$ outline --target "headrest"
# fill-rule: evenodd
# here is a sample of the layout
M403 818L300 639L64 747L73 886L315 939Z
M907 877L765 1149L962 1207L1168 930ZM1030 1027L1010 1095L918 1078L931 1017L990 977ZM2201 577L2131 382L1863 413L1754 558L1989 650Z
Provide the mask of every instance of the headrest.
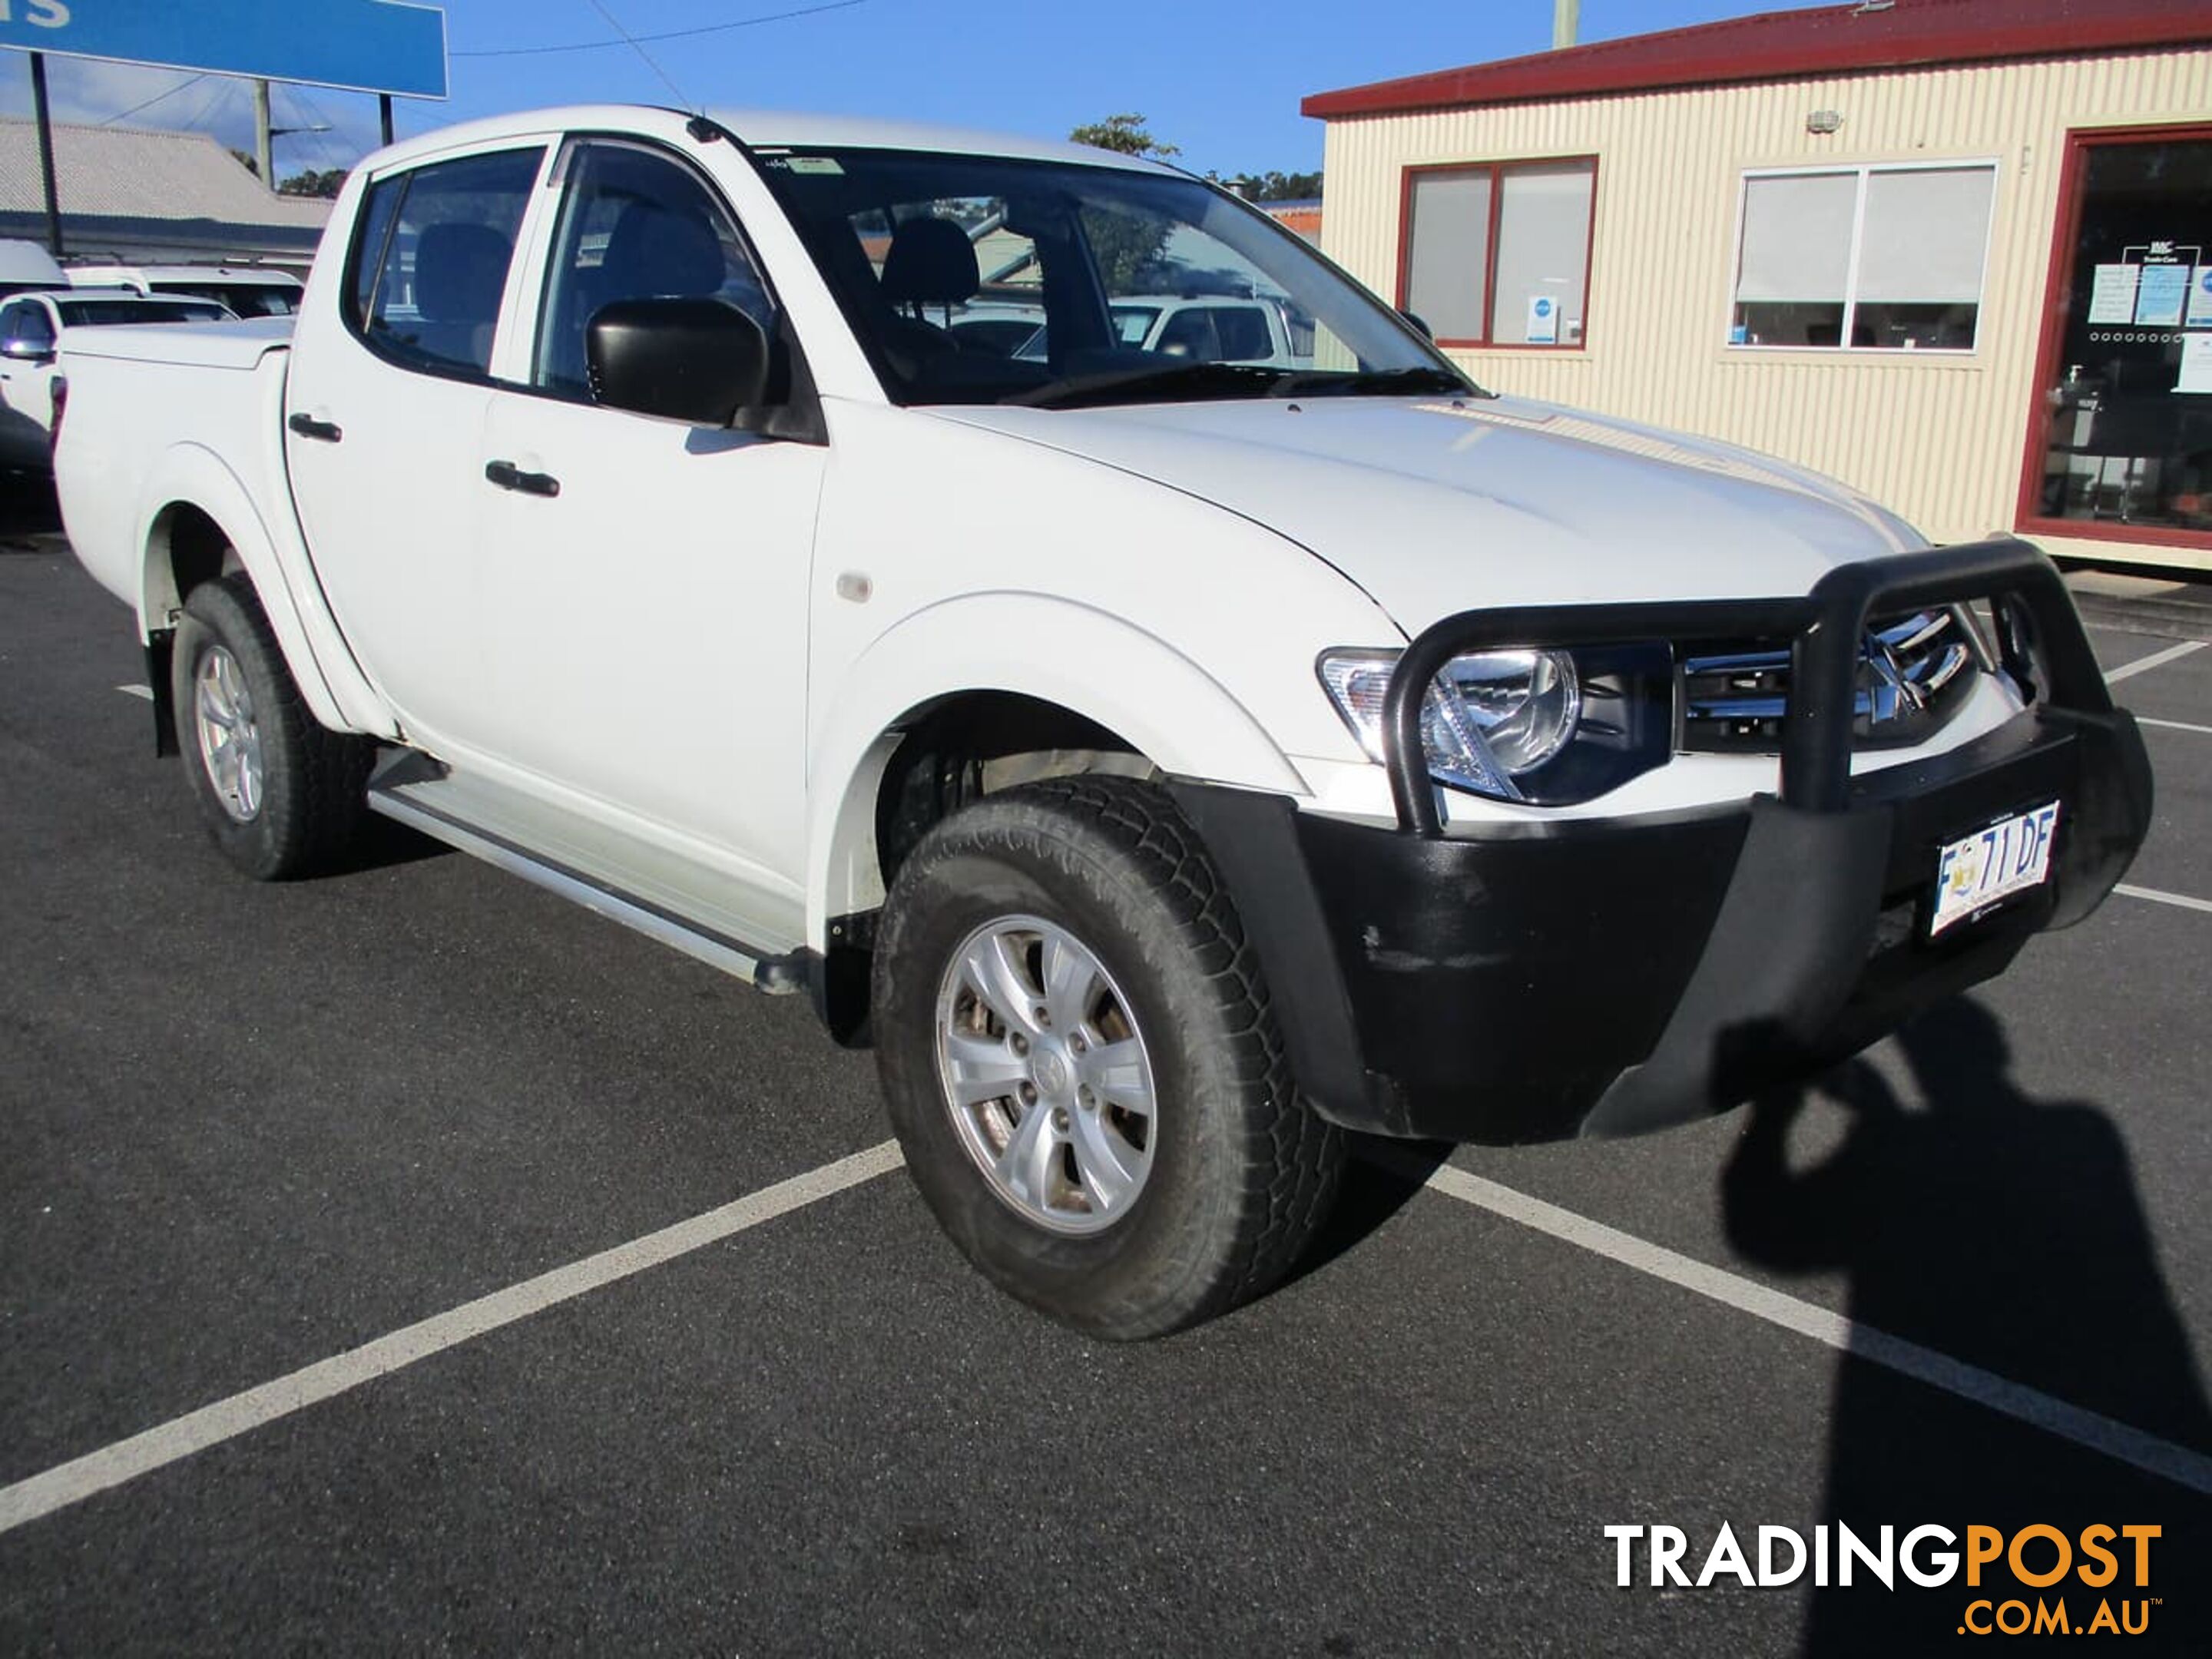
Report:
M611 231L603 264L601 287L610 297L705 297L718 295L725 283L726 264L720 240L703 216L649 201L636 201L624 208Z
M963 303L974 296L981 288L980 270L974 246L962 227L949 220L930 216L905 219L896 226L880 276L882 296L892 304L951 305Z
M426 321L484 323L496 319L513 250L511 240L490 227L467 222L434 224L421 230L416 244L414 279L416 309Z

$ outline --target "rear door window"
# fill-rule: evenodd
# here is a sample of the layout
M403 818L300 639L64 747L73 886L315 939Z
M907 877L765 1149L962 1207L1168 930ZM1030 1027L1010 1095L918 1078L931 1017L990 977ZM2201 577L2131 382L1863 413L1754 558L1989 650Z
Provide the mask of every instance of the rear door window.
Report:
M435 162L380 180L372 187L357 224L348 293L348 322L370 349L398 364L427 372L471 376L488 375L506 285L524 215L544 155L541 146Z

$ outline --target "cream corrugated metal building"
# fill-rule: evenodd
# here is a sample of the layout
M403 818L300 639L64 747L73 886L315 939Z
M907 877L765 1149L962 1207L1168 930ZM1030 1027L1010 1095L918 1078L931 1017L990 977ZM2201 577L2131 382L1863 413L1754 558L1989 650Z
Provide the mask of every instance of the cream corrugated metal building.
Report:
M1364 281L1419 315L1482 384L1741 442L1833 473L1904 512L1939 542L2018 529L2059 556L2212 568L2212 7L2167 0L1901 0L1773 14L1319 94L1304 107L1327 120L1323 248Z

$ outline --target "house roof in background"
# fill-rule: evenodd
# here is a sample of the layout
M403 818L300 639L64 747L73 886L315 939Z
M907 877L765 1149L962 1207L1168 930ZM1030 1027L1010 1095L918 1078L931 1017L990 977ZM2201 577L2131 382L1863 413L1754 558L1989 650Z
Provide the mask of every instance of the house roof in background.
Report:
M105 220L143 224L173 222L278 234L272 240L317 240L331 206L328 201L276 196L266 190L221 143L206 135L56 123L53 127L58 198L65 220ZM0 118L0 214L43 213L44 202L35 123L24 118Z
M2212 8L2180 0L1899 0L1887 5L1875 2L1770 13L1572 47L1309 95L1301 106L1306 116L1333 118L1446 106L1577 98L1673 88L2212 43Z

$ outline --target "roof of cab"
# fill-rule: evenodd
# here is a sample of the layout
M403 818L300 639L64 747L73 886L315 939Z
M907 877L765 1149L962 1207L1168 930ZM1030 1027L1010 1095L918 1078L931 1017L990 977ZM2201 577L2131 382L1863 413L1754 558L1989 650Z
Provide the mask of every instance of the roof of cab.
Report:
M1149 161L1072 143L914 123L838 115L719 107L708 111L711 118L756 149L870 149L950 152L1027 160L1054 161L1167 173L1176 171ZM638 105L582 105L526 111L459 124L404 141L365 160L362 169L374 172L446 150L497 139L563 131L622 131L636 128L641 117L652 117L654 123L688 119L690 112Z

